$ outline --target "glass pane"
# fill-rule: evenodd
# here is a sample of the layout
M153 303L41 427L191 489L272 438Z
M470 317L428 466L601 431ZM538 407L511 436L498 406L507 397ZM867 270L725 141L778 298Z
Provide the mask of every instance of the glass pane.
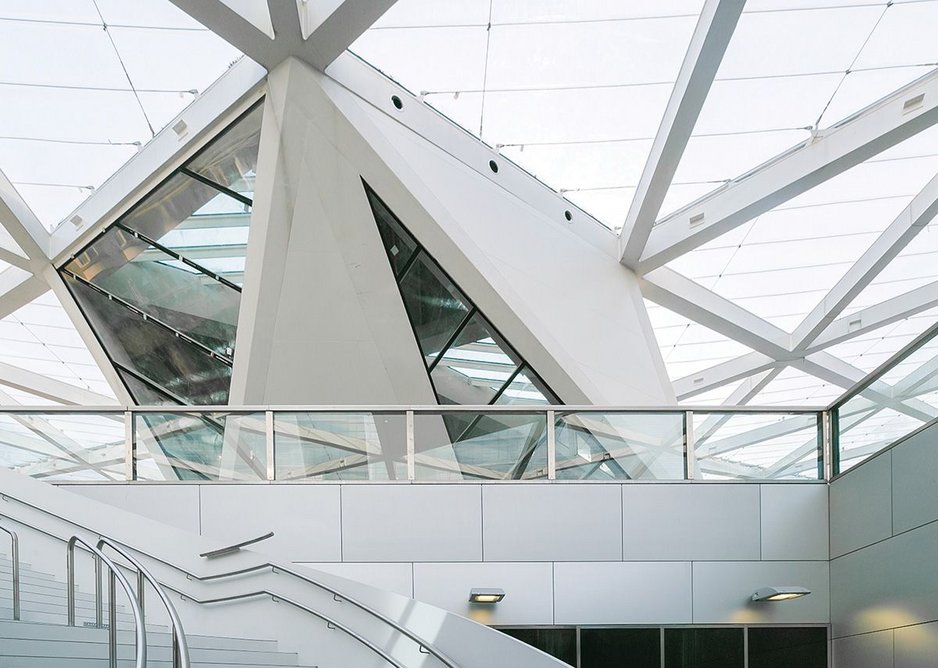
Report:
M447 481L501 479L537 479L547 477L546 413L488 413L463 412L459 413L419 413L415 415L415 444L416 476L417 480L443 480Z
M231 369L225 363L158 325L145 321L142 317L78 281L66 275L64 279L112 361L145 377L181 403L220 405L227 403Z
M559 403L543 382L526 365L511 381L511 382L502 392L494 404L498 405L543 405Z
M88 247L66 267L105 291L131 304L147 314L198 341L216 352L229 357L233 355L241 294L237 290L204 275L154 247L144 244L121 228L113 227Z
M899 411L886 406L882 396L867 391L850 399L837 410L837 415L839 458L839 472L843 472L860 463L927 422L927 416L901 405L908 413Z
M743 628L665 628L665 668L744 668Z
M115 365L116 371L127 387L135 403L141 406L171 405L175 405L179 402L177 402L159 392L120 367Z
M661 648L660 630L656 628L638 629L619 628L597 629L582 628L580 632L580 668L620 668L626 664L629 668L660 668Z
M251 208L224 194L217 194L158 240L161 245L170 249L208 271L221 276L236 284L242 283L251 217ZM189 265L178 263L186 270L193 271Z
M157 242L166 234L205 206L217 197L221 196L230 201L235 201L220 194L218 190L202 183L179 172L136 205L120 222L129 228L140 233Z
M576 647L576 628L549 628L539 629L519 628L517 629L500 629L503 633L540 650L572 666L576 665L577 654Z
M469 309L468 301L457 288L425 253L421 252L401 281L400 288L405 306L421 350L429 364L446 344L465 317Z
M213 413L202 414L172 413L142 413L134 415L137 479L166 481L175 480L223 480L246 481L266 479L266 452L265 417L263 413L241 414Z
M556 414L555 435L558 479L680 480L684 477L683 414L621 413L601 413L580 412Z
M342 413L275 413L276 479L367 480L384 480L407 479L405 456L406 452L406 419L404 414Z
M753 413L708 413L694 412L695 451L697 463L696 474L697 479L794 479L817 480L821 476L819 461L821 454L817 414Z
M477 312L464 325L453 342L443 353L430 375L441 404L488 404L511 377L520 364L520 359L494 331L490 324Z
M123 414L61 413L0 414L0 466L37 478L49 481L77 480L88 481L125 480L125 442Z
M365 186L366 191L381 237L395 276L399 276L418 247L416 242L379 198L369 187Z
M229 189L233 190L253 199L253 190L263 113L263 104L258 104L244 117L215 140L188 164L187 168Z
M800 628L796 627L774 628L759 628L751 627L748 631L749 668L827 668L827 628Z

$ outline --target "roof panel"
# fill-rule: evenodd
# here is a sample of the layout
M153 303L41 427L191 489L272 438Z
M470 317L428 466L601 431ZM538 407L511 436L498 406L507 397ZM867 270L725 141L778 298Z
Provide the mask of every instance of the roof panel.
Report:
M240 54L218 37L190 19L167 0L142 0L129 3L112 0L31 3L0 1L0 89L4 94L4 104L0 109L0 167L46 226L54 227L153 136L226 70Z

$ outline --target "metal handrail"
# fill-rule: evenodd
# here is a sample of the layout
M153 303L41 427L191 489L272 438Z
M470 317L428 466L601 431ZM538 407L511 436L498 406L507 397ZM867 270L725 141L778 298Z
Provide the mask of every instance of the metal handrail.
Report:
M137 594L142 614L143 610L144 591L145 581L149 582L159 597L171 620L172 634L173 668L190 668L189 648L181 620L175 608L166 594L163 587L142 563L117 544L103 536L97 541L96 548L102 551L105 547L109 547L126 560L136 569L138 576ZM100 609L101 602L99 598L96 606Z
M169 589L173 590L183 598L200 605L209 605L236 601L264 596L269 596L273 602L284 602L326 622L330 628L337 628L364 645L396 668L407 668L381 648L357 632L334 619L299 602L267 590L261 590L212 599L198 599L167 585ZM425 648L421 644L420 649Z
M199 576L181 567L123 543L118 543L122 546L160 563L184 575L189 579L199 582L205 582L237 576L270 568L273 573L283 572L331 593L336 601L344 600L397 631L417 644L420 650L435 657L448 668L461 668L461 666L432 644L425 641L418 635L387 616L323 583L270 562L243 569L207 576ZM98 533L92 529L4 492L1 498L16 502L91 533ZM273 593L265 592L255 592L249 596L256 596L264 593L278 599L283 600L309 612L341 629L343 627L320 613ZM20 520L14 520L21 524L57 540L65 540L56 535ZM162 586L178 593L187 598L191 598L178 590L161 582ZM93 553L97 551L79 538L80 545L87 546ZM74 596L73 588L69 587L70 596ZM362 639L365 645L370 645L370 641ZM231 599L244 598L247 596L240 595ZM132 604L136 605L136 599L132 598ZM201 602L193 598L196 603ZM353 637L359 638L356 633Z
M270 568L273 574L285 573L332 594L336 601L345 601L385 624L389 625L396 631L407 637L428 653L436 658L448 668L460 668L457 664L444 653L425 641L412 631L378 611L330 586L287 568L269 562L252 567L203 577L187 573L187 576L197 581L208 582L246 574ZM283 598L278 595L266 591L253 594L266 593L274 597Z
M93 546L77 535L73 535L67 542L67 616L68 626L75 626L75 616L76 598L74 554L76 545L81 545L93 554L96 560L96 573L99 572L99 564L103 562L109 571L109 665L113 668L118 666L117 647L117 638L118 634L117 621L115 580L119 581L129 600L134 619L136 646L136 668L146 668L147 659L146 630L143 621L143 614L136 596L132 587L117 565L99 549ZM101 610L100 588L96 593L96 610Z
M21 616L20 589L19 543L17 533L1 525L0 530L10 536L11 542L11 555L12 599L13 621L19 621Z

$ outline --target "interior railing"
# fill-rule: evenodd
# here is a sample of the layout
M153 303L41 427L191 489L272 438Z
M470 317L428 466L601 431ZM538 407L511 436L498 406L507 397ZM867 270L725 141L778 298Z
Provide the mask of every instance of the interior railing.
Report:
M829 413L815 408L708 407L644 408L553 406L492 406L158 407L118 408L21 408L0 410L0 462L24 474L51 481L385 481L665 480L821 480L829 475Z
M368 605L314 578L270 562L258 563L248 567L209 575L200 575L180 566L105 536L94 530L4 491L2 500L16 503L101 538L93 546L77 535L67 539L20 517L5 514L0 517L53 539L67 544L68 564L67 624L75 626L75 577L74 554L76 546L90 552L95 559L96 589L96 626L103 626L101 563L109 570L109 654L115 667L117 637L115 580L121 585L130 601L135 625L138 668L146 666L146 633L143 610L143 579L152 585L169 613L174 641L173 668L189 668L190 662L181 620L164 591L169 590L194 603L204 605L232 602L266 596L275 602L282 602L324 621L330 628L342 631L396 668L407 668L401 661L357 631L330 615L284 595L267 589L258 589L211 599L199 599L186 592L156 580L131 552L175 570L190 581L203 582L219 581L267 571L288 576L301 585L308 585L328 593L335 604L347 603L414 643L421 654L433 656L446 668L461 668L445 652L410 629ZM138 588L136 594L119 566L104 554L103 547L109 547L130 563L138 576Z
M726 481L827 480L938 418L938 323L904 347L828 408L730 407L679 407L647 408L541 405L450 406L128 407L21 407L0 409L0 465L49 481L385 481L608 480L721 480Z
M831 407L832 439L831 454L833 475L840 474L917 431L938 421L938 322L881 364L834 403Z
M67 622L69 626L76 626L76 589L75 550L77 545L92 553L95 559L98 585L96 589L96 625L101 628L102 593L100 583L101 563L107 568L109 577L108 598L108 655L110 668L118 668L117 582L119 582L126 595L132 611L135 634L135 668L147 668L147 646L146 631L141 604L136 593L118 566L102 552L100 548L92 545L79 536L73 535L67 542Z

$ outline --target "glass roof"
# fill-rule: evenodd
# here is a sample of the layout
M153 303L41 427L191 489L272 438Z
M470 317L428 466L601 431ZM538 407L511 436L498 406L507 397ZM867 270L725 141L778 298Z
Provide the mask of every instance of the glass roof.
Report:
M46 227L53 228L211 84L240 56L239 52L165 0L41 0L0 0L0 112L0 167Z
M114 395L94 360L59 302L52 292L47 292L0 321L0 361L40 375L92 391L111 399ZM36 405L50 403L23 391L4 386L0 388L21 403Z
M704 4L703 0L400 0L352 45L351 50L616 232L625 220ZM0 167L47 228L55 227L241 56L240 52L165 0L0 0ZM937 70L938 44L930 27L938 24L938 0L749 0L738 22L661 208L659 219L854 116L884 96ZM669 268L786 332L793 332L938 171L938 127L923 131L667 263ZM242 169L243 153L256 152L256 145L233 133L187 165L179 180L212 181L225 192L204 201L172 229L146 238L128 272L161 271L181 284L209 280L236 291L242 282L254 172ZM110 390L55 298L48 293L0 321L1 361L110 396ZM694 320L650 302L648 310L670 378L679 379L752 352L752 348L721 333L719 321ZM483 320L466 342L453 337L435 372L470 377L480 389L502 387L498 401L521 401L542 395L534 372L510 356L498 363L485 357L501 344ZM916 290L938 289L938 221L926 225L835 318L845 318ZM862 373L872 370L936 320L931 302L909 309L906 317L831 345L826 351ZM781 361L750 404L826 404L843 389ZM221 0L269 35L273 33L265 1ZM721 403L762 374L693 396L690 403ZM9 286L27 280L31 274L0 259L0 270ZM0 229L0 247L22 256L24 252ZM223 341L215 353L230 356L231 341Z
M595 216L604 226L617 231L624 221L703 4L699 1L638 2L503 0L464 1L401 0L351 47L353 51L480 139ZM883 97L933 71L938 63L938 44L927 26L938 25L938 0L749 0L737 25L666 196L658 219L856 114ZM793 332L938 171L938 128L916 135L668 263L669 267L787 332ZM677 379L751 352L750 348L686 317L646 302L670 378ZM938 280L938 234L929 224L839 316L844 316ZM864 372L874 367L934 321L934 311L904 319L829 348L829 352ZM751 402L824 404L843 389L787 366ZM691 399L722 401L730 396L738 381Z

